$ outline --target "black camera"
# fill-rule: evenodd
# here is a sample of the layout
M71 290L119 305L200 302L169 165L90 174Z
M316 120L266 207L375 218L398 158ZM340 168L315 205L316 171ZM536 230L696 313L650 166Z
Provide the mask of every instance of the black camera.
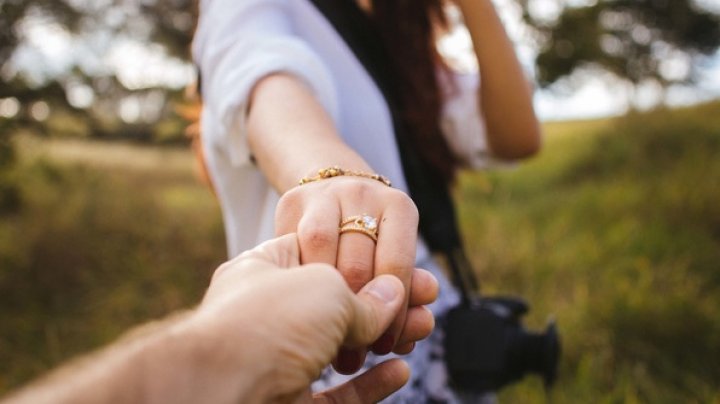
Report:
M558 361L560 353L560 342L554 321L550 321L544 333L527 332L523 327L519 318L530 310L526 302L518 298L506 297L480 297L467 300L449 311L444 325L445 335L444 344L446 364L452 384L460 390L479 392L497 391L504 385L518 380L528 373L539 374L543 379L546 387L550 387L556 379Z

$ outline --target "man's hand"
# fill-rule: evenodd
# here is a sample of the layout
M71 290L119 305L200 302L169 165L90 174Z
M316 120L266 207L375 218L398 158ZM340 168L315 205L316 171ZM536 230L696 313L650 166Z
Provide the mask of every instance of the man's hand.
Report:
M215 274L205 298L197 311L195 321L209 338L215 338L217 347L224 347L218 352L237 364L239 373L250 363L260 373L253 385L262 386L257 393L265 400L310 398L308 387L335 355L340 345L352 348L367 346L382 335L405 303L404 288L399 279L390 275L382 275L367 283L356 296L335 268L324 264L299 265L299 248L296 234L290 234L265 243L221 266ZM382 364L338 388L318 394L315 399L333 399L339 402L376 402L403 386L408 376L408 369L402 361L394 360ZM417 306L433 302L437 292L437 283L427 271L417 270L410 299ZM433 325L432 317L418 316L419 328L429 333ZM231 349L241 341L248 346L236 355Z
M336 269L326 264L298 265L299 246L295 233L265 243L221 266L214 275L205 297L197 309L140 328L104 350L64 367L9 397L7 403L199 403L326 402L367 403L380 401L404 385L409 375L407 364L397 359L382 363L341 386L312 396L309 387L335 355L340 346L357 347L366 346L377 339L389 326L406 301L402 281L391 275L382 275L369 282L355 295ZM415 270L409 301L418 308L433 301L437 293L437 281L427 271ZM414 316L414 329L431 331L433 325L432 317Z

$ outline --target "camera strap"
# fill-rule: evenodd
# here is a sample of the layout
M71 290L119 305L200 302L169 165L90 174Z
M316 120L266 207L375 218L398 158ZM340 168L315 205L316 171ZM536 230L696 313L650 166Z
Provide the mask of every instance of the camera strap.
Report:
M419 231L432 252L445 254L452 276L453 282L460 290L463 303L468 304L472 296L479 294L479 285L472 267L463 248L457 222L455 208L450 194L449 185L437 172L424 161L414 149L410 136L409 126L403 117L403 103L397 83L402 79L394 70L382 37L373 20L357 4L354 0L310 0L333 26L371 77L384 97L391 115L402 166L408 186L409 193L419 210Z

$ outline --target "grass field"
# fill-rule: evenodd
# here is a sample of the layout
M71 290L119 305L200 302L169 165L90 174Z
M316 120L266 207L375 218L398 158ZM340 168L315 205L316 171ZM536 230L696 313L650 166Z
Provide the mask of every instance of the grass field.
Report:
M198 302L208 282L210 273L226 256L220 213L212 195L193 175L193 159L187 150L152 148L127 145L43 140L19 138L20 166L13 174L21 186L22 205L19 211L4 214L0 230L0 392L10 388L68 357L111 340L128 327L140 321L158 317L174 309Z
M547 124L545 149L539 157L508 171L463 174L456 190L463 231L486 294L522 295L533 307L525 323L529 329L541 329L550 314L557 319L564 346L559 382L550 393L544 392L539 379L531 377L502 391L501 402L514 403L637 403L720 403L720 119L720 102L688 109L655 111L612 120ZM193 304L200 298L211 270L225 257L220 213L210 192L194 178L191 155L186 150L66 141L49 142L20 138L20 165L6 176L20 184L20 208L2 213L0 244L0 394L66 358L109 341L132 324Z

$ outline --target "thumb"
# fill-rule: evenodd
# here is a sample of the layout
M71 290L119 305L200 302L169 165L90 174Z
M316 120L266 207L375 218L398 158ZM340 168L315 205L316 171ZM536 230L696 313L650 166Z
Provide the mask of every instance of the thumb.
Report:
M392 275L380 275L364 286L352 300L353 302L354 315L348 328L348 332L344 344L349 347L363 347L368 345L379 338L390 325L399 312L404 302L404 286L398 278Z

